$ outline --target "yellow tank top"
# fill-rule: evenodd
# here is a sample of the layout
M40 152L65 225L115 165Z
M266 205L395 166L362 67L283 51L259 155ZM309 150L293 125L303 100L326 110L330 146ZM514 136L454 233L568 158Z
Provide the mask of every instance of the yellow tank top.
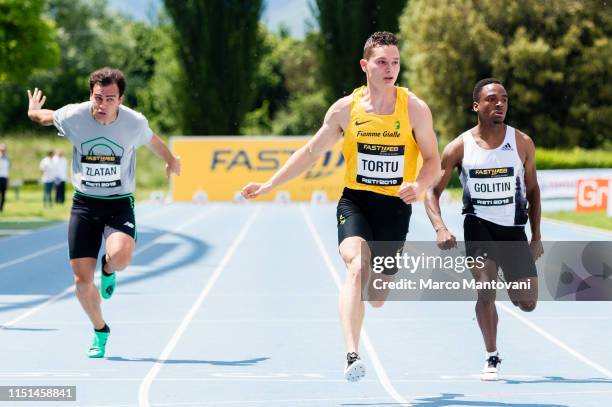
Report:
M344 133L343 153L346 163L345 186L352 189L365 190L391 196L398 196L399 186L404 182L414 182L417 170L417 159L419 155L418 145L414 139L408 112L408 92L406 88L396 87L396 99L394 113L390 115L381 115L366 113L361 102L366 88L363 86L353 91L349 124Z

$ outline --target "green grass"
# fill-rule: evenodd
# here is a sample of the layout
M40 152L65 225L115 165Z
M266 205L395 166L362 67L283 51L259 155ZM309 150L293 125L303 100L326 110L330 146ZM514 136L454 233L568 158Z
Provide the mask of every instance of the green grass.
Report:
M586 168L612 168L612 151L608 149L586 150L578 148L561 150L557 149L550 149L536 148L536 161L538 169L563 169Z
M586 212L564 211L557 211L555 212L549 212L543 213L543 217L558 220L569 222L586 226L594 227L608 230L612 230L612 217L607 216L606 212Z
M612 217L608 217L606 212L587 212L565 211L556 211L554 212L544 212L541 217L592 227L608 230L612 230ZM463 192L463 190L459 188L447 188L446 190L450 192L453 201L461 201Z
M0 143L7 144L11 161L11 180L19 179L35 184L40 176L39 163L49 149L62 148L68 158L72 155L72 145L62 137L58 137L54 128L49 126L42 133L28 132L0 136ZM69 186L66 193L67 201L64 207L42 208L42 192L39 185L33 185L21 190L21 201L15 202L13 190L8 191L5 212L0 214L0 228L9 229L25 229L68 219L72 191ZM612 151L606 150L585 151L580 149L566 150L549 150L537 148L538 169L549 168L612 167ZM151 191L155 190L168 191L164 162L145 147L137 151L137 177L136 202L148 199ZM605 213L578 213L571 211L545 213L546 217L584 225L612 230L612 218L608 218ZM454 200L461 200L462 191L458 180L448 190Z
M11 160L11 168L10 179L15 180L21 180L29 184L36 183L40 177L39 163L49 150L61 148L70 162L72 154L72 144L64 138L56 135L57 132L54 127L49 127L42 133L25 133L5 135L0 135L0 143L6 144L8 148L8 155ZM165 163L147 148L142 146L137 152L137 189L156 190L167 190L167 183L165 173Z
M610 146L605 146L604 148L593 150L587 150L576 147L572 149L548 149L536 147L536 164L538 170L559 169L603 168L612 168L612 150ZM460 182L455 170L449 182L449 186L454 187L460 187Z
M24 220L14 221L4 221L0 219L0 238L23 232L25 232L52 225L57 223L57 221L39 218L25 218Z
M62 137L54 136L56 133L55 128L51 127L48 134L25 133L9 135L11 136L0 135L0 143L6 144L8 149L7 153L11 161L11 167L10 178L14 180L21 180L31 182L37 181L40 177L39 165L42 158L44 158L47 152L56 148L61 148L64 152L66 157L70 157L72 150L71 144L67 140Z
M13 188L7 190L4 210L0 215L0 228L21 228L14 225L24 223L37 224L44 220L49 221L62 221L68 218L70 206L70 198L73 193L66 191L66 203L63 205L54 205L49 208L44 208L42 200L43 193L41 188L30 188L22 189L19 194L19 200L17 200Z
M69 217L73 190L67 185L66 198L66 202L62 205L55 205L45 208L42 203L42 188L38 187L28 187L21 190L19 194L19 200L17 200L16 194L12 188L7 191L4 211L0 213L0 236L2 231L13 230L26 230L35 229L62 221L67 221ZM135 194L136 202L149 199L149 196L152 190L146 189L142 189Z
M57 136L55 128L49 126L40 133L35 132L4 135L0 135L0 143L5 143L8 148L8 155L11 160L10 180L22 180L25 184L20 193L20 200L16 201L14 191L11 187L7 192L7 199L4 212L0 214L0 229L31 229L43 226L53 222L64 221L68 219L73 191L71 185L67 182L66 203L62 206L54 206L50 208L43 208L42 201L42 186L38 183L40 176L39 163L49 150L61 148L70 161L72 154L72 145L65 138ZM144 146L137 151L137 185L135 197L137 202L148 199L151 192L155 190L168 191L168 183L165 173L165 163Z
M69 214L70 206L69 196L71 196L67 191L67 202L63 205L55 205L50 208L44 208L42 202L42 188L30 188L22 189L19 194L19 200L17 200L14 190L12 188L7 191L5 203L3 212L0 212L0 236L12 233L11 231L35 229L53 224L67 219Z

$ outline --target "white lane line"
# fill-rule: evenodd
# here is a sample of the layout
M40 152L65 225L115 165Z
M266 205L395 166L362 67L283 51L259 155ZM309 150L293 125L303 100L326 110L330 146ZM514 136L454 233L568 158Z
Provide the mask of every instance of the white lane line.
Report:
M28 229L27 228L26 233L7 236L0 241L1 242L3 243L21 237L24 235L31 233L47 231L56 228L58 228L64 225L64 222L56 222L55 224L34 229ZM23 220L27 222L27 219Z
M14 236L23 235L31 232L31 230L29 229L1 229L0 232L0 236L7 235Z
M483 399L490 400L494 398L507 397L515 398L523 397L546 396L551 397L569 395L603 395L612 394L612 391L603 390L601 391L576 391L522 392L497 392L466 394L462 394L457 397L448 399L440 399L440 394L416 394L410 397L423 401L430 402L429 405L436 405L435 400L445 404L436 404L439 405L474 405L472 398ZM247 405L260 404L269 405L279 403L283 403L284 406L289 405L294 406L299 403L309 405L313 403L322 401L338 403L345 401L349 403L353 401L367 401L383 405L389 405L385 402L390 398L383 396L378 397L372 396L370 397L332 398L305 398L283 399L236 400L210 401L175 402L165 403L157 403L153 405L158 407L183 406L206 406L211 405L215 406L228 405ZM95 407L133 407L137 404L99 404ZM485 405L486 402L476 401L476 405ZM430 398L435 398L434 402L431 402ZM490 405L495 405L495 402L491 402ZM528 404L531 405L543 405L541 404ZM373 405L364 403L363 405ZM444 403L445 401L451 404ZM604 405L600 403L597 405Z
M9 322L0 325L0 331L4 330L12 326L36 313L69 293L74 292L74 286L70 286L58 294L50 298L46 301L33 308L30 309Z
M379 380L381 384L390 396L399 403L404 406L410 406L411 404L399 394L392 384L383 366L364 326L362 329L362 339L370 360L375 369ZM304 205L300 205L305 221L329 271L339 291L342 286L341 278L336 270L330 257L326 250L321 238L312 221Z
M583 355L549 333L508 306L498 301L500 308L517 319L543 337L570 354L580 361L591 367L604 375L608 378L612 378L612 372Z
M185 406L203 406L212 405L216 406L225 405L264 404L283 403L283 405L293 405L305 403L310 404L323 401L337 403L345 401L349 403L355 401L367 401L383 405L389 405L385 402L390 398L385 396L369 396L367 397L335 398L310 398L276 399L240 400L206 401L196 401L160 403L153 404L158 407ZM457 405L463 404L468 405L473 404L471 398L484 398L489 400L495 397L511 397L515 398L520 397L547 396L580 395L603 395L612 394L612 390L603 390L601 391L575 391L525 392L485 393L463 394L451 400L444 399L440 401L457 401ZM135 407L139 405L133 403L125 404L115 404L95 404L90 406L95 407ZM416 394L411 397L417 399L440 398L440 394ZM483 402L477 400L478 405L483 405ZM364 403L363 405L373 405ZM118 378L114 380L122 380Z
M150 407L149 394L150 388L152 383L163 366L174 350L178 342L203 302L210 292L221 274L231 259L252 225L261 209L260 205L254 211L242 228L234 241L217 267L212 274L207 283L185 316L180 325L158 358L141 383L138 396L139 402L139 406L146 407Z
M156 383L174 383L183 384L190 382L197 386L200 383L280 383L338 383L342 385L347 383L345 379L288 379L280 378L258 379L244 379L196 377L178 377L174 378L156 378ZM74 375L69 375L53 377L46 376L32 377L24 377L19 375L0 377L0 384L9 384L14 381L43 384L48 381L65 382L69 379L70 383L75 382L142 382L142 377L87 377L85 373L80 376ZM460 383L482 384L479 375L471 379L398 379L393 382L412 384L440 384L444 385ZM566 385L566 389L572 386L596 385L609 386L612 382L606 379L595 381L589 378L582 379L568 379L567 383L561 380L557 383ZM520 383L531 384L555 383L555 380L543 377L539 380L535 379L530 380L526 379ZM498 395L511 396L541 394L547 393L519 393L507 391L509 392L500 392L484 393L488 395ZM612 390L581 390L572 393L583 394L612 393ZM363 379L358 383L379 383L374 379ZM511 381L514 379L506 379L506 374L499 382ZM153 403L153 407L159 403ZM550 394L560 394L555 392ZM390 398L387 394L386 398Z
M59 249L67 246L67 242L62 242L62 243L50 246L45 249L30 254L25 256L20 257L10 261L0 264L0 269L6 268L29 260Z
M543 337L570 354L580 361L593 368L604 375L608 378L612 378L612 372L604 367L591 360L543 329L510 307L500 302L496 302L502 310L511 315Z
M0 270L32 259L46 254L53 251L63 248L67 246L67 242L63 242L58 244L50 246L46 248L30 254L12 260L4 263L0 263ZM160 212L156 212L152 213L149 213L141 218L143 219L147 219L156 217L160 215ZM165 210L162 214L166 212Z
M72 285L61 292L50 298L46 301L20 315L14 319L6 323L0 325L0 331L10 327L38 312L53 303L70 293L74 292L74 285ZM192 224L197 222L217 209L216 205L192 219L180 225L176 228L169 232L167 232L145 245L134 251L133 256L139 255L141 253L151 247L157 242L166 236L175 233ZM99 276L99 270L94 275Z
M293 406L297 403L309 403L325 401L328 402L340 402L345 401L349 402L355 400L362 401L383 402L389 400L389 397L384 396L378 397L371 397L338 398L312 398L290 399L254 400L215 401L176 402L164 403L156 403L152 406L165 406L169 407L176 406L206 406L210 405L217 406L221 405L248 404L258 404L281 403L285 406L289 405ZM137 404L98 404L97 405L93 405L90 407L137 407Z

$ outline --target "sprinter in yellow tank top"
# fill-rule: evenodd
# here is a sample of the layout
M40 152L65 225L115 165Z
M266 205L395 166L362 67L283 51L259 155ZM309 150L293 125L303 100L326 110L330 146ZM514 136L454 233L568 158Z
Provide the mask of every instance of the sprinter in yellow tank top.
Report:
M440 171L440 163L430 110L426 104L406 89L394 86L401 66L397 38L389 32L376 32L369 37L365 44L363 58L358 62L366 75L367 85L357 89L350 95L337 100L328 110L321 128L305 145L294 153L277 173L264 183L248 183L241 192L248 200L267 193L310 168L323 154L344 138L343 151L347 165L344 190L337 211L339 250L347 268L346 278L340 292L339 309L346 354L344 376L348 381L357 381L365 375L365 365L358 356L358 345L365 309L361 296L362 286L369 281L369 264L360 260L372 258L365 241L405 241L411 212L411 203L433 183ZM417 175L417 158L419 151L423 159L423 165ZM373 307L382 307L383 301L369 301Z

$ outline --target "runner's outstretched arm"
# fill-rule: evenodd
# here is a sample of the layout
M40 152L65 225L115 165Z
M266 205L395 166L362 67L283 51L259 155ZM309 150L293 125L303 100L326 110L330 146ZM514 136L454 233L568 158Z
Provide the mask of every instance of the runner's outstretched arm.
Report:
M246 185L241 191L243 196L248 199L252 199L269 192L296 177L312 166L324 153L332 148L341 137L343 129L341 124L345 118L348 123L348 117L350 105L350 97L341 98L331 106L327 112L322 126L310 140L303 146L293 153L284 165L267 181L263 183L252 182Z
M421 193L426 191L435 180L440 172L440 160L435 133L433 129L433 121L431 112L427 104L412 94L409 101L409 109L410 121L413 127L414 135L423 159L423 164L414 183L404 182L399 189L399 196L407 205L416 201Z
M461 163L463 152L462 138L458 137L446 146L443 152L441 162L441 172L432 187L428 189L425 198L425 208L428 216L436 233L438 245L443 249L449 249L456 246L456 239L454 235L449 232L442 218L439 200L441 194L447 186L453 171Z
M533 140L523 132L519 134L525 146L526 155L524 164L525 172L524 178L526 191L526 196L528 203L528 215L532 236L530 246L532 254L536 260L543 254L543 247L541 243L540 220L541 222L541 210L540 189L537 180L535 157L535 146Z
M161 158L166 162L166 173L169 178L171 174L180 175L180 157L174 156L162 139L157 134L153 134L151 141L147 144L148 148Z
M43 96L42 90L35 88L33 94L28 88L27 92L29 101L28 110L28 117L33 121L45 126L49 126L53 124L53 115L54 111L47 109L42 109L43 106L46 100L46 96Z

